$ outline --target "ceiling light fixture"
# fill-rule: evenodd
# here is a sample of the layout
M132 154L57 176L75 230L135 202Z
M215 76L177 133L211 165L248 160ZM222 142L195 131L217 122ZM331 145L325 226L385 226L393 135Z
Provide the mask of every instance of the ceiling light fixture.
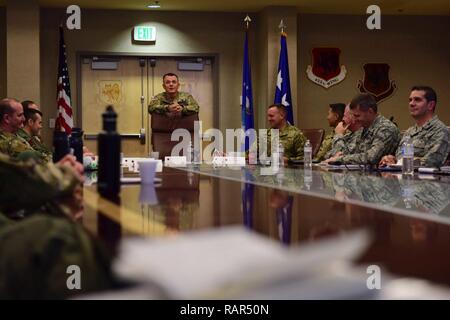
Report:
M161 7L159 3L159 1L156 1L152 4L146 6L149 8L154 9L159 8Z

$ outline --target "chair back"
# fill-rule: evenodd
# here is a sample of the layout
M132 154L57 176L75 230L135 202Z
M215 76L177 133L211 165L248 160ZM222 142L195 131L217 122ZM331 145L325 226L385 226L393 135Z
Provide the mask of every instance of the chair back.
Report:
M310 142L312 147L312 158L314 158L318 152L319 150L324 137L325 131L324 129L300 129L305 136Z

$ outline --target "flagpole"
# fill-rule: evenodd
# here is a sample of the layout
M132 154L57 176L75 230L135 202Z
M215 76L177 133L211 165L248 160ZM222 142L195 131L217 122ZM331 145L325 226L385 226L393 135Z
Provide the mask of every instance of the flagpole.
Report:
M280 33L280 49L279 64L278 68L276 85L274 103L281 104L285 106L287 111L287 119L291 125L294 123L293 114L293 110L289 74L288 56L287 49L287 35L285 31L286 26L282 18L279 25Z
M284 22L282 18L278 27L281 31L281 34L285 34L284 28L285 30L286 26L284 23Z

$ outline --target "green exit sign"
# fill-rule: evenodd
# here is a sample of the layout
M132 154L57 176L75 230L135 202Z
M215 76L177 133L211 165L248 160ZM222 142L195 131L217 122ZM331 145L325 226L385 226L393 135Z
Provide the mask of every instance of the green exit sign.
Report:
M133 32L133 40L136 41L151 42L156 41L156 28L151 26L135 26Z

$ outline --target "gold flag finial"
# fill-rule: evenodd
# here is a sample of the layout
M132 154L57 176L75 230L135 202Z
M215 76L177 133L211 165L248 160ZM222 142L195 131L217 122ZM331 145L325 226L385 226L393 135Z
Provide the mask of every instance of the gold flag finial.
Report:
M249 23L252 21L248 14L247 14L244 20L244 21L246 24L246 29L249 29Z

